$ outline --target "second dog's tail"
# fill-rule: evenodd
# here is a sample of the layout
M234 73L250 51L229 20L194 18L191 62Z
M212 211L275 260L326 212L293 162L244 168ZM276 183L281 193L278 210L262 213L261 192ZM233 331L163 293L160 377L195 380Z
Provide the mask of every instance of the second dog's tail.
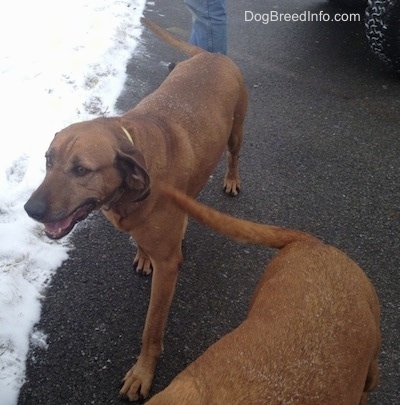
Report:
M259 224L233 217L219 212L198 202L175 189L164 187L162 190L165 196L173 201L183 210L199 222L208 226L216 231L242 243L247 243L261 245L280 249L293 242L300 241L311 241L320 242L318 239L304 232L270 225Z
M197 54L208 52L203 49L187 42L179 39L172 35L167 31L159 26L155 23L143 17L141 19L142 24L148 27L152 31L161 39L165 42L169 44L189 56L193 56Z

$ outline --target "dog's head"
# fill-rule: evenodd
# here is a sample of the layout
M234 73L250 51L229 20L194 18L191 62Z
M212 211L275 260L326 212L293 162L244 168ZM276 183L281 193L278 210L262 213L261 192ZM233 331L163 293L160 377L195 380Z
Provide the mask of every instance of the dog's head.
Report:
M74 124L56 134L46 154L46 175L42 183L26 203L24 207L29 216L45 225L45 232L49 238L58 239L68 234L76 223L86 218L90 212L103 206L110 206L125 193L129 193L129 202L139 202L149 195L150 181L144 158L140 151L135 147L128 131L120 124L119 119L96 119L95 120Z

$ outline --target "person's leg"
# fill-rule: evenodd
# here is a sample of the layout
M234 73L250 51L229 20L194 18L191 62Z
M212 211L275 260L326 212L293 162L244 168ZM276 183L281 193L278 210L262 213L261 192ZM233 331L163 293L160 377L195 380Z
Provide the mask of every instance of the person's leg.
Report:
M189 42L210 52L225 54L227 53L227 17L225 0L184 0L184 2L189 9L192 15L192 30Z

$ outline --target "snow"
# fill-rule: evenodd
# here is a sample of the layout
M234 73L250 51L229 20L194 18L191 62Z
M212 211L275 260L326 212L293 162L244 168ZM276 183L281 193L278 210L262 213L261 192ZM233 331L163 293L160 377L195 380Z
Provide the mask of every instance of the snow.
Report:
M0 128L2 144L0 148L0 396L2 405L13 405L17 403L19 390L25 379L25 363L30 343L46 348L46 334L33 328L40 318L42 294L57 269L68 256L68 239L61 242L51 241L44 236L42 227L27 216L23 207L32 192L40 183L44 175L44 154L55 133L70 123L90 119L102 114L111 115L118 113L114 110L114 104L124 85L126 65L134 50L142 30L139 20L145 5L145 0L72 0L65 2L50 0L7 2L0 16L0 109L1 113Z

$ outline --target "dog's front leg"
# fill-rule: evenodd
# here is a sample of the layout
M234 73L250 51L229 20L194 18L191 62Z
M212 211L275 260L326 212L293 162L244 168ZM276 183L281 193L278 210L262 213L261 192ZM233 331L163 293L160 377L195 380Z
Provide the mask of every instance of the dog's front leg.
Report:
M153 271L151 293L149 306L142 338L142 349L137 361L124 377L120 394L126 397L131 401L135 401L148 396L151 386L156 366L157 361L163 349L163 338L169 310L174 293L180 265L182 261L182 256L179 248L179 254L175 254L168 260L158 260L152 257Z
M147 276L151 274L152 270L152 264L150 259L143 250L140 246L139 247L138 245L136 254L133 261L133 266L137 273Z

